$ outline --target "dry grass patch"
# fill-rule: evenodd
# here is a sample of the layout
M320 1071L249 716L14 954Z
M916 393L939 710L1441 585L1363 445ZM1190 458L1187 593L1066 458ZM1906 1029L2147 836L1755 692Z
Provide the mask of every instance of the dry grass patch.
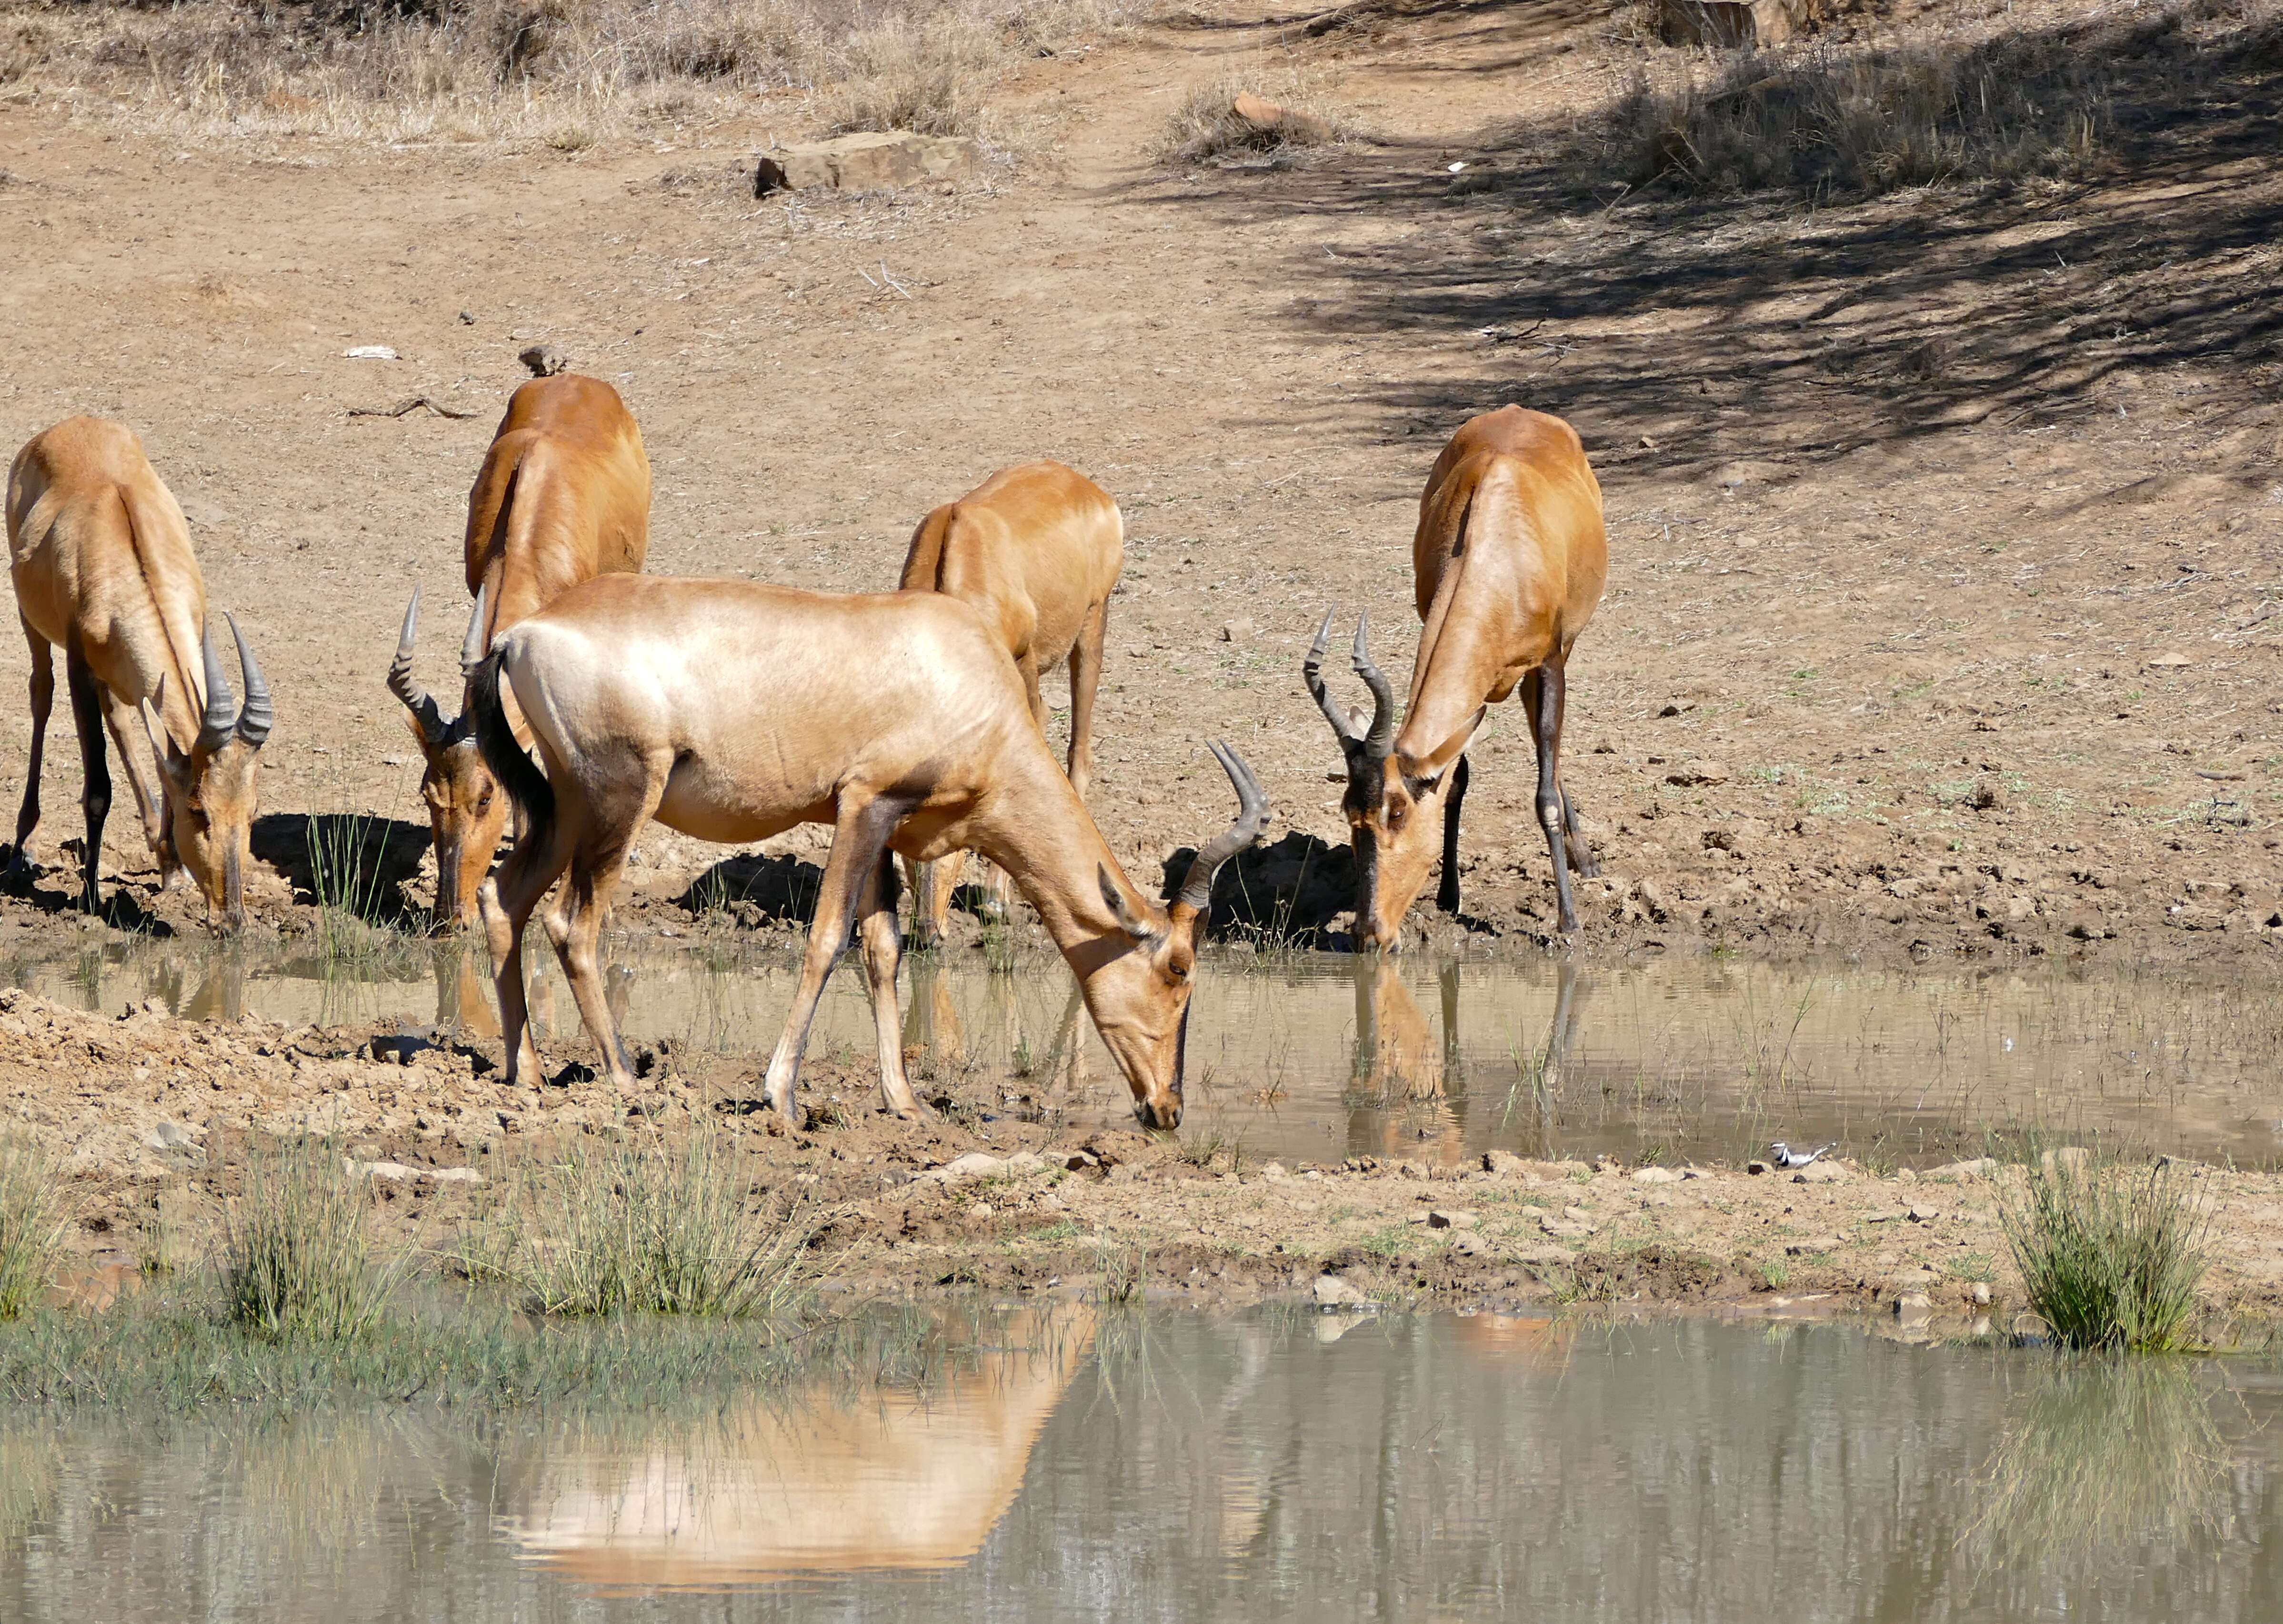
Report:
M1154 146L1154 156L1161 162L1178 167L1249 158L1274 159L1357 138L1361 133L1353 115L1334 100L1321 79L1293 73L1229 76L1193 89L1171 116ZM1250 118L1238 111L1240 97L1252 97L1290 116L1279 119Z

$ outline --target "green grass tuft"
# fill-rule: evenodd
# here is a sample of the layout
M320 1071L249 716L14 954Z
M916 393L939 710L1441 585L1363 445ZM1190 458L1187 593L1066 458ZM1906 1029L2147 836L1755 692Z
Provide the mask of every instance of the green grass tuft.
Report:
M403 1262L386 1265L375 1257L365 1219L371 1199L364 1180L349 1169L336 1142L316 1140L253 1152L247 1162L242 1193L226 1221L221 1270L226 1317L264 1336L339 1340L355 1337L370 1327L402 1272Z
M2179 1170L2160 1164L2141 1174L2114 1167L2091 1167L2060 1158L2028 1167L2023 1192L2002 1203L2001 1222L2030 1304L2061 1345L2082 1349L2166 1351L2187 1345L2195 1310L2197 1287L2206 1266L2207 1220Z
M40 1303L53 1273L65 1233L59 1181L46 1153L27 1140L0 1140L0 1319L12 1319Z

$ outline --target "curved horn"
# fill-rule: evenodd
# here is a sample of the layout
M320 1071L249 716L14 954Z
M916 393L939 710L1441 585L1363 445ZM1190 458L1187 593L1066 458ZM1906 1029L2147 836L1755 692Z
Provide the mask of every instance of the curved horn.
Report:
M448 730L434 698L413 678L412 666L420 598L420 588L416 585L403 622L397 648L386 678L388 690L409 709L420 728L425 741L432 748L442 743Z
M463 673L471 676L476 666L481 664L487 652L487 641L484 634L487 585L479 587L462 652Z
M1329 695L1321 677L1321 667L1329 631L1336 612L1336 608L1328 610L1304 663L1304 679L1312 696L1331 726L1344 752L1358 744L1360 741L1337 705Z
M1360 614L1352 656L1353 669L1374 694L1375 713L1363 745L1367 758L1383 760L1391 755L1395 734L1395 710L1391 684L1371 658L1367 643L1367 612Z
M1256 777L1243 758L1224 742L1215 741L1210 748L1231 781L1240 801L1239 815L1227 830L1204 845L1191 863L1177 900L1200 915L1208 910L1216 872L1230 857L1258 842L1270 816L1270 808Z
M206 704L194 749L210 754L226 742L237 724L238 707L209 627L202 630L201 646Z
M253 652L233 615L224 614L233 633L245 688L245 698L236 719L235 732L250 749L259 750L266 741L274 723L274 709L265 679Z

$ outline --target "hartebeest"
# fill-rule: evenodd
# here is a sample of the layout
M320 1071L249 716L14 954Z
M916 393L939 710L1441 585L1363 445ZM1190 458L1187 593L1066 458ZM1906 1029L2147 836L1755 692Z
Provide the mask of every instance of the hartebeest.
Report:
M1109 601L1124 563L1122 517L1114 501L1094 482L1058 462L1037 461L1000 470L966 496L930 511L915 532L900 576L900 589L939 592L970 603L1000 634L1023 678L1032 711L1042 733L1047 726L1040 677L1067 660L1071 695L1067 774L1081 802L1087 796L1092 767L1091 715L1101 671ZM940 940L962 855L956 852L917 872L916 928L922 941ZM1003 905L1003 883L994 879L995 901Z
M1440 907L1458 910L1458 832L1469 774L1466 750L1488 710L1520 685L1539 762L1536 809L1551 851L1561 932L1578 929L1569 869L1590 877L1597 871L1560 781L1559 760L1568 656L1597 607L1606 581L1607 548L1599 487L1575 431L1560 419L1511 405L1474 418L1457 431L1437 461L1422 496L1414 543L1415 603L1423 623L1406 712L1398 732L1391 685L1372 661L1360 618L1352 664L1375 696L1370 723L1344 713L1326 691L1320 671L1332 618L1329 613L1304 664L1305 680L1342 745L1349 781L1343 808L1351 826L1359 881L1353 940L1363 948L1396 948L1404 918L1437 855L1433 814L1442 811Z
M565 588L602 573L640 571L645 557L651 479L638 427L615 390L599 379L567 373L527 382L513 394L471 491L464 544L466 582L471 595L482 592L491 609L487 637L543 607ZM411 674L420 595L415 588L388 676L388 688L406 707L426 761L420 789L428 808L437 865L436 920L442 924L476 921L476 889L488 871L507 820L508 807L476 746L466 713L447 723L436 702ZM518 737L528 737L519 715L513 718Z
M242 708L233 697L206 619L206 591L182 511L127 426L77 416L41 432L24 447L11 469L7 512L12 578L31 655L32 747L10 873L28 877L26 847L40 817L39 793L46 727L54 692L52 645L61 645L83 766L83 907L98 910L100 853L112 789L103 736L106 726L117 747L165 885L185 874L201 888L211 914L234 929L244 921L244 877L257 796L258 754L274 723L269 691L243 634L230 620L246 694ZM160 781L153 792L130 745L126 719L138 716Z
M940 594L834 595L755 583L613 575L582 584L484 647L479 610L465 650L475 726L485 756L526 821L511 855L480 892L484 923L495 961L510 1083L535 1075L519 953L529 913L559 874L570 870L565 900L547 928L613 1083L633 1085L604 996L594 953L601 914L633 839L650 819L706 841L748 843L809 821L834 827L799 989L766 1076L770 1103L790 1116L806 1034L828 973L860 934L876 1016L884 1107L908 1117L919 1110L904 1073L894 988L900 950L892 851L915 863L970 848L1008 871L1076 975L1100 1032L1127 1078L1144 1123L1171 1129L1180 1118L1184 1033L1198 936L1218 868L1258 837L1269 812L1251 770L1225 745L1212 747L1240 796L1240 816L1196 855L1170 912L1128 882L1036 725L1023 682L994 630L969 605ZM510 690L531 722L544 772L512 740L503 707Z

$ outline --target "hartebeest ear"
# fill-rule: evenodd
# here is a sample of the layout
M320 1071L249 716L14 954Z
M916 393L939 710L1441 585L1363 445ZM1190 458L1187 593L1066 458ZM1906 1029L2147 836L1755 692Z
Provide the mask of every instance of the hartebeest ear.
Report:
M1462 755L1486 717L1487 706L1478 708L1466 724L1455 731L1428 757L1415 762L1406 762L1404 776L1408 783L1415 787L1414 793L1432 787L1457 758Z
M177 760L156 713L151 698L147 697L137 705L146 738L160 772L180 794L186 784L186 763ZM163 696L165 680L162 675L156 693Z
M1117 883L1106 867L1098 865L1098 882L1103 900L1123 930L1138 942L1150 941L1158 934L1158 928L1145 916L1136 913L1126 899L1123 890Z

